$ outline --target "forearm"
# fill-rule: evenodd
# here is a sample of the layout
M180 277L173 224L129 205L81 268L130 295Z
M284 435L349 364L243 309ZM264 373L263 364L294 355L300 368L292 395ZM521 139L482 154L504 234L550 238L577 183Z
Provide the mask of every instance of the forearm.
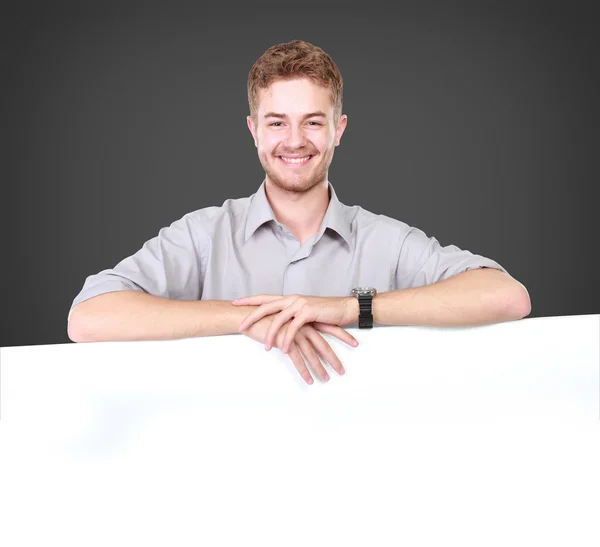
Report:
M464 272L445 280L425 286L377 294L373 300L373 320L375 324L394 325L468 326L480 325L515 320L522 318L530 313L530 304L528 292L523 285L510 276L498 270L490 269L479 269ZM358 307L355 313L358 321Z
M70 339L76 342L117 341L138 340L167 340L238 333L241 322L257 306L234 306L228 301L209 300L205 301L190 301L172 300L134 291L116 291L97 296L79 304L74 308L69 321L68 332Z

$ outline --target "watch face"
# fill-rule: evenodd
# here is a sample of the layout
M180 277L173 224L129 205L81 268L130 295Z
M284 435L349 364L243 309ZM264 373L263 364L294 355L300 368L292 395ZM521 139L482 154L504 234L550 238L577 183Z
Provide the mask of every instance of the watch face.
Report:
M366 296L370 295L374 296L377 292L375 288L373 287L357 287L353 289L352 290L352 295L357 296Z

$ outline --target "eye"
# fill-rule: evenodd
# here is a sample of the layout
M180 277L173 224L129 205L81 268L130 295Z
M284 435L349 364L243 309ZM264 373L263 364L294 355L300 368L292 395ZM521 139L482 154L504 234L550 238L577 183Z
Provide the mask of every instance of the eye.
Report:
M309 121L309 124L313 124L317 126L323 125L321 123L314 121Z
M283 122L273 122L268 125L270 126L275 126L279 127L280 126L276 124L280 124Z

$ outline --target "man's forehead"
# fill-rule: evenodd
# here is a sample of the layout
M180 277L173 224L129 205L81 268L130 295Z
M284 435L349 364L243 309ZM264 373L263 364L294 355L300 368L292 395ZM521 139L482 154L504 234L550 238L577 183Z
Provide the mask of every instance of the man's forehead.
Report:
M305 116L312 113L318 113L323 114L327 117L333 115L333 107L331 91L327 88L313 83L305 79L299 80L278 80L272 83L266 88L261 88L258 92L258 109L261 116L265 116L272 113L293 116Z

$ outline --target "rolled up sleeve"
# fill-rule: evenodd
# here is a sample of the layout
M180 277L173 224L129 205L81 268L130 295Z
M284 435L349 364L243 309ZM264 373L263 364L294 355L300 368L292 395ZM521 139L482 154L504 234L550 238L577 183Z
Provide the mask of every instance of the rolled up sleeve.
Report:
M80 292L73 301L69 311L68 318L77 304L104 293L125 290L133 290L171 299L186 300L199 300L202 294L203 276L203 258L207 241L206 233L187 214L169 226L161 229L157 236L145 242L140 250L119 262L114 268L103 270L96 274L87 277Z
M411 228L400 247L395 281L397 289L412 288L434 283L454 276L468 270L482 268L493 268L508 273L505 268L495 261L485 257L460 248L454 245L441 246L436 237L428 237L423 231L416 228Z

